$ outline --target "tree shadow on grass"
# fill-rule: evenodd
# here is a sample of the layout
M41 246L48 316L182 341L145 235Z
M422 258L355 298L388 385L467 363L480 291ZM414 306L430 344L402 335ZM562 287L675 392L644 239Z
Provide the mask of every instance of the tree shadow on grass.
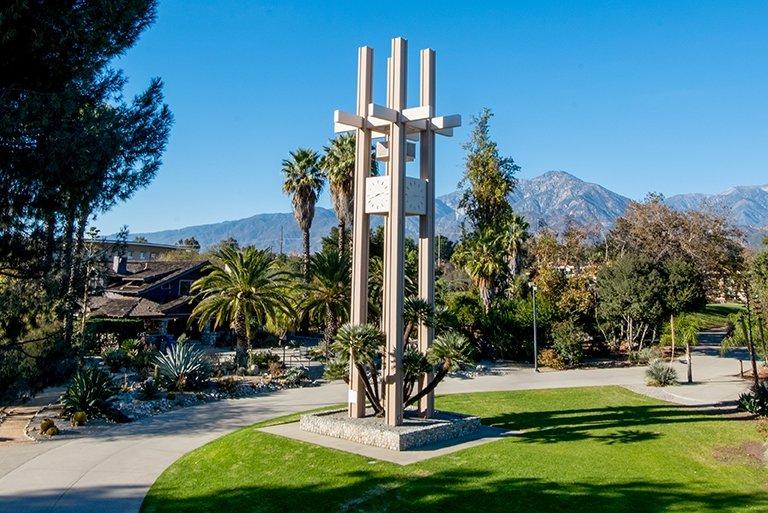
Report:
M609 444L639 442L653 439L662 436L658 431L641 430L635 428L685 423L709 422L728 419L734 421L743 420L744 417L735 415L733 409L674 405L669 404L605 407L598 408L507 413L482 419L484 424L520 432L519 437L523 440L531 442L551 443L591 439L602 440ZM605 433L601 431L615 429L619 431Z
M316 481L313 485L277 486L267 485L233 488L179 498L170 490L157 490L148 496L142 508L143 513L225 512L229 511L266 513L310 511L314 513L367 511L372 512L470 512L541 513L552 512L587 513L605 512L660 513L670 510L692 512L768 511L768 495L760 490L750 494L713 490L705 483L682 479L678 482L629 481L608 483L562 482L530 478L494 478L492 472L456 470L400 478L364 470L341 476L346 484L340 485L332 479Z

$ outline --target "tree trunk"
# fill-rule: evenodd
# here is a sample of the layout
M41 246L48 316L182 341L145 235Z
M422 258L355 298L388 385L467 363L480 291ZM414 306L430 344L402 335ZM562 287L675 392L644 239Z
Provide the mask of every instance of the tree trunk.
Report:
M752 333L752 312L751 295L749 289L749 284L745 288L745 292L747 312L747 325L746 334L750 356L751 365L753 373L753 378L755 391L759 390L760 383L759 379L754 343Z
M406 324L403 338L403 342L404 346L408 344L411 335L414 327L414 325L412 321L408 321Z
M305 284L309 284L311 279L310 264L310 257L311 253L310 242L310 231L308 227L302 231L303 241L303 276ZM306 312L301 314L299 325L300 331L306 333L309 329L309 317ZM305 287L302 298L307 299L307 291Z
M671 353L670 362L674 361L675 354L676 340L675 327L674 318L674 314L671 314L670 317L671 342Z
M81 272L80 272L84 241L85 227L87 223L89 212L87 206L82 208L77 220L76 235L69 259L69 269L64 270L68 274L64 305L63 339L67 347L71 347L74 329L74 317L77 304L78 289L81 281Z
M481 286L479 287L484 309L485 314L489 313L491 306L491 292L489 287Z
M235 358L235 362L238 367L243 367L247 365L247 358L249 346L248 332L247 330L245 316L241 313L237 313L235 319L234 324L234 328L236 339Z
M307 285L310 281L311 276L310 271L310 258L311 254L310 241L310 233L309 229L303 229L303 264L304 280Z
M687 380L689 384L693 383L692 370L692 363L691 346L690 341L686 341L686 346L687 370Z
M329 305L326 304L325 319L324 342L325 347L324 348L325 357L330 359L330 346L335 335L337 330L336 325L336 320L332 310Z
M423 397L433 391L436 387L444 378L448 373L448 369L443 365L427 386L418 393L406 401L404 405L406 407L410 406L416 403Z
M346 233L347 233L346 228L346 222L342 220L339 220L338 227L338 231L337 246L338 252L340 255L344 253L346 248L345 249Z

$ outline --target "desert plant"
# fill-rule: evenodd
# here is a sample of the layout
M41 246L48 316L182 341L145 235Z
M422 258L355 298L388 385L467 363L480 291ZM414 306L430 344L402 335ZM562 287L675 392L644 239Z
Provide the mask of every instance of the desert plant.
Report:
M77 411L70 417L70 422L73 427L80 426L84 425L87 420L87 414L83 411Z
M409 344L405 349L403 354L404 396L405 400L409 399L416 383L420 379L422 375L431 371L432 367L427 359L427 357L414 346Z
M765 383L761 383L758 387L754 388L748 392L740 394L738 401L738 407L742 410L760 417L768 417L768 385Z
M240 384L241 380L233 377L226 377L221 379L217 382L218 388L221 393L228 396L234 396Z
M155 359L158 369L159 384L169 390L178 391L193 390L198 388L206 382L212 373L212 366L203 352L192 344L177 345L170 348L164 353L158 354Z
M538 363L540 366L547 367L558 370L566 369L566 365L554 349L548 348L540 351L538 358Z
M663 387L677 384L677 372L672 366L664 362L660 359L656 359L651 362L646 372L646 384L650 386Z
M458 370L462 366L472 362L472 347L467 337L457 332L448 332L434 339L427 352L426 357L429 363L435 367L436 371L434 376L421 391L405 401L404 405L409 406L415 404L423 397L432 392L441 381L446 377L449 372Z
M53 420L49 418L44 418L41 422L39 427L40 431L40 432L44 433L50 428L55 426L55 424Z
M349 379L349 361L345 354L345 356L333 358L326 363L324 367L324 378L330 380L343 380L348 383Z
M581 329L577 327L573 321L568 320L561 322L555 324L552 329L553 348L561 360L570 366L575 366L579 364L583 356L582 344L586 338L586 334Z
M111 372L115 373L120 371L120 370L128 365L129 358L125 351L120 348L112 349L105 350L102 354L102 359Z
M276 362L271 362L269 365L268 372L271 377L276 378L282 376L284 373L283 365L278 361Z
M292 367L283 372L283 384L287 386L297 386L301 384L305 380L309 379L309 375L307 370L303 367Z
M47 436L51 437L56 436L60 434L60 432L59 428L54 425L49 428L44 432Z
M75 375L61 398L61 402L65 414L71 415L77 412L85 412L88 417L104 417L117 420L118 416L112 406L112 402L118 389L112 380L109 374L99 369L93 368L81 368Z
M252 353L250 360L250 363L257 366L261 369L267 369L273 363L278 363L282 360L279 355L270 351L262 352L261 351Z
M144 401L156 399L159 395L159 390L155 380L151 377L148 378L139 384L139 389L137 394L137 398Z
M653 346L649 346L640 349L637 351L633 351L629 353L628 358L631 363L643 365L647 364L652 361L661 357L661 352L657 347Z

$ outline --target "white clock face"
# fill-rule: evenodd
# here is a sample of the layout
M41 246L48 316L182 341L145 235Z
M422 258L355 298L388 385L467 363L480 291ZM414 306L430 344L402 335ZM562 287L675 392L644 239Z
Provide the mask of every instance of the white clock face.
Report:
M378 177L368 177L366 180L366 205L365 212L371 214L377 214L388 213L390 204L390 184L388 176L380 176Z
M405 199L406 215L426 215L426 182L418 178L406 177L405 190Z
M391 204L390 183L388 175L379 177L368 177L366 180L366 203L365 211L369 214L388 214ZM426 215L426 182L418 178L410 177L406 177L405 186L405 205L406 215Z

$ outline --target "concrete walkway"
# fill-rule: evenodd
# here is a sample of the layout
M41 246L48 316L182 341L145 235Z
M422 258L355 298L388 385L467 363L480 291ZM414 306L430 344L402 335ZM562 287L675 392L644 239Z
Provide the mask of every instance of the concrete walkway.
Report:
M93 512L106 513L137 512L148 489L163 470L184 454L232 430L281 415L344 402L347 394L344 383L333 383L318 388L285 390L257 398L222 401L176 411L117 427L109 431L79 439L0 447L0 511L33 513L42 512ZM644 387L644 368L623 368L534 373L530 368L520 367L505 375L484 376L473 379L449 379L438 388L440 394L467 392L611 385L622 385L641 393L685 404L708 404L734 400L749 384L737 378L740 363L734 358L718 358L714 347L704 346L697 350L694 359L694 376L698 381L694 384L661 389ZM681 377L685 375L685 364L675 362Z

